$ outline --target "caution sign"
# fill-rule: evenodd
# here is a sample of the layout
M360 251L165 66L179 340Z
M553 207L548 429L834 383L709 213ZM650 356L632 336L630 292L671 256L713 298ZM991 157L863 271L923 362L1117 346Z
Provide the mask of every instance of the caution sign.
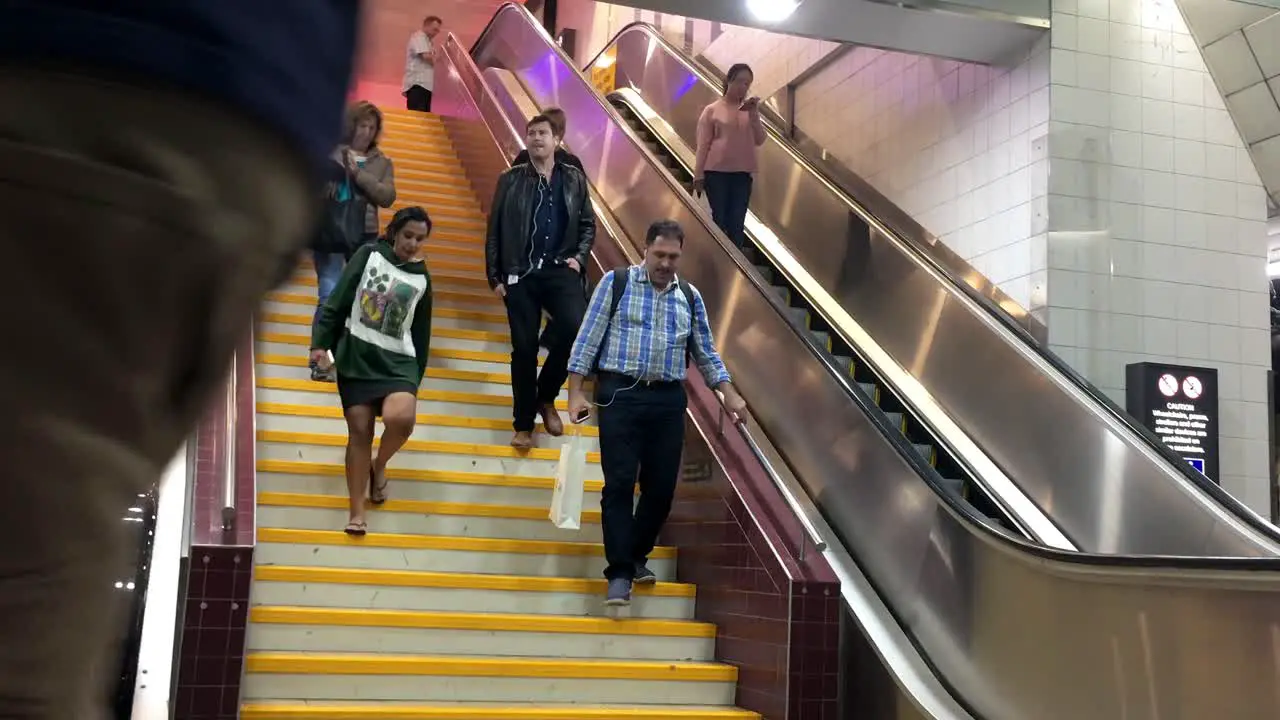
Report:
M1126 409L1195 469L1215 482L1219 482L1219 437L1218 378L1216 369L1144 362L1126 365Z

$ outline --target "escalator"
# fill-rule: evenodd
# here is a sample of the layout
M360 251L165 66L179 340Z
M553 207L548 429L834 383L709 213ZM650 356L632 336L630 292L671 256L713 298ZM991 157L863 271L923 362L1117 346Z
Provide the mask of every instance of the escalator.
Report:
M701 291L726 360L751 408L749 428L782 459L804 497L797 510L832 540L825 555L848 582L841 588L850 619L910 704L890 712L850 699L848 716L1065 720L1147 717L1260 719L1280 716L1273 680L1280 674L1280 574L1272 532L1189 475L1080 381L924 255L858 206L845 205L838 222L821 213L759 211L750 258L734 250L681 185L679 154L661 131L631 103L628 118L591 86L521 6L502 7L473 47L470 58L484 74L507 73L538 107L561 106L571 119L566 144L581 158L601 203L620 230L614 241L633 244L652 219L671 216L687 230L681 270ZM665 122L669 111L645 91L645 59L668 57L660 40L643 37L636 67L621 35L614 40L617 87L630 87ZM869 227L859 256L822 257L815 242L845 235L855 218ZM833 190L793 155L793 167L775 174L798 198L823 200L810 181ZM687 70L665 73L673 105L697 102L698 79ZM1065 542L1045 542L1046 529L1027 521L1047 514L1064 527ZM950 704L923 699L930 681L944 688ZM859 594L863 585L888 611L883 617ZM478 114L476 121L511 124L518 117ZM1057 412L1058 425L1045 436L1042 416ZM807 234L790 224L819 221Z
M929 428L920 422L904 401L852 344L848 343L771 257L757 236L758 224L746 230L747 244L743 249L744 255L784 305L793 323L807 332L814 343L825 352L830 362L844 375L854 380L854 387L868 404L877 410L887 426L897 429L922 460L937 471L946 488L973 506L974 510L998 526L1027 537L1034 537L1027 528L1019 525L991 494L954 457ZM611 93L606 98L656 158L677 180L686 191L692 193L692 156L687 148L673 148L664 132L654 127L653 122L660 122L633 91L624 90Z
M957 459L1003 491L988 473L1005 478L1047 515L1074 547L1085 551L1122 554L1275 557L1280 549L1280 533L1165 447L1096 388L1043 347L1043 327L872 188L847 172L837 177L828 164L804 155L778 128L766 123L768 138L763 146L748 219L777 237L800 269L804 294L823 305L832 334L872 355L877 372L895 376L900 388L922 387L904 398L920 420L954 443ZM598 90L633 94L670 134L664 144L694 145L701 108L719 97L719 83L649 26L637 23L621 30L586 69Z

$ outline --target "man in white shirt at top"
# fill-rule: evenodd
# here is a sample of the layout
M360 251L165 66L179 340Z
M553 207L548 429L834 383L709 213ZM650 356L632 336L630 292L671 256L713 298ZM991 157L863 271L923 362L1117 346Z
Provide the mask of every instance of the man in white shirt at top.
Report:
M406 64L402 89L407 101L406 109L419 111L430 112L434 82L434 64L437 50L433 42L442 27L442 19L434 14L424 19L422 29L412 34L407 47Z

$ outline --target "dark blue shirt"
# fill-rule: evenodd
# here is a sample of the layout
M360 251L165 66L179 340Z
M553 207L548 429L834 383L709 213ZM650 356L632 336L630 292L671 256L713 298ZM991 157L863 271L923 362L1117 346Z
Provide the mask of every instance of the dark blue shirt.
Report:
M319 171L340 135L343 109L352 73L360 1L356 0L135 0L126 3L98 0L0 0L0 61L21 65L70 64L196 92L255 117L291 143Z
M534 214L531 241L533 266L537 267L540 261L547 262L554 260L568 221L566 204L564 198L564 172L558 163L553 166L549 182L539 174L534 205Z

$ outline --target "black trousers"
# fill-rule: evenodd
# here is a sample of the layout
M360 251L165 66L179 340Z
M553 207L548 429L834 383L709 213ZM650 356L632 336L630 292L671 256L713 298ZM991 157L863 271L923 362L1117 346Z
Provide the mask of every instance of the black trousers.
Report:
M406 98L406 106L407 110L430 112L433 92L417 85L412 86L404 93Z
M554 402L566 379L569 355L586 307L579 273L563 264L532 271L513 286L508 286L505 301L511 335L511 380L513 396L513 426L516 431L533 431L539 406ZM538 368L539 337L544 310L550 314L548 354L540 374Z
M684 438L687 398L683 383L676 382L630 387L633 379L602 373L597 392L599 436L604 482L601 503L604 543L607 562L606 578L632 578L636 565L645 563L669 514L680 470ZM632 514L636 481L640 484L640 499Z
M725 172L707 171L704 175L704 185L713 219L730 240L739 248L744 247L745 241L744 225L753 185L753 176L748 172Z

